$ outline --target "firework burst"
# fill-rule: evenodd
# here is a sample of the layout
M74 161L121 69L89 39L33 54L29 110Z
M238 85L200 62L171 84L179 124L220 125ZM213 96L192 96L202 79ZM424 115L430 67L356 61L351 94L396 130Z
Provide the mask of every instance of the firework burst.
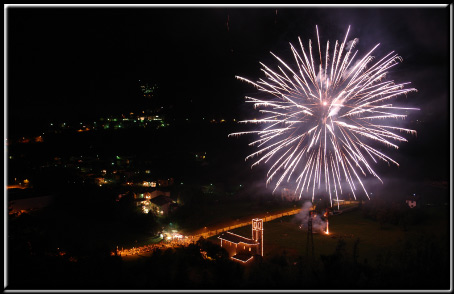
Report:
M318 53L314 61L311 39L306 50L299 37L300 52L290 43L295 62L293 68L277 56L271 53L278 61L278 70L274 71L260 62L266 78L255 82L237 76L237 78L253 85L260 91L266 94L266 98L245 97L247 102L252 103L264 116L259 119L240 121L244 123L252 123L266 125L260 130L235 133L228 135L258 134L259 139L249 144L258 147L257 151L246 157L246 160L255 157L260 157L251 166L269 162L271 166L267 174L267 184L276 179L274 191L284 183L294 182L296 194L301 198L303 193L312 194L312 201L316 190L324 189L328 193L332 206L333 194L337 200L342 191L342 183L346 183L356 200L355 190L361 189L369 199L368 193L361 179L369 174L384 183L368 163L382 160L389 164L399 165L396 161L378 150L374 145L384 145L398 149L397 142L408 141L398 133L402 132L416 134L414 130L397 127L391 123L396 119L406 118L405 111L418 109L394 106L390 102L391 98L417 90L413 88L404 88L408 83L396 84L392 81L385 80L386 72L401 61L401 57L391 52L373 64L372 52L380 45L377 45L359 60L354 62L357 52L352 51L358 39L347 42L350 26L342 43L336 41L330 53L330 42L326 43L325 55L321 49L318 31L316 26Z

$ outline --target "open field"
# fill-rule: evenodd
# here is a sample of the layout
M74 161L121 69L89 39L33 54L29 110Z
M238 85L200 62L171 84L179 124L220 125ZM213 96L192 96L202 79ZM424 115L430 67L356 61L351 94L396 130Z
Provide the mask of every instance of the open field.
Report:
M381 229L379 222L364 218L359 210L352 211L330 217L329 222L329 235L318 233L313 235L314 249L315 256L328 255L334 253L340 237L346 242L346 254L352 254L354 241L360 239L358 262L367 262L372 265L376 263L378 255L385 256L389 253L394 253L400 249L406 241L415 242L420 236L435 236L447 241L449 237L448 215L445 207L437 208L427 208L427 219L417 226L410 226L406 232L399 226L387 225ZM299 256L306 256L307 242L307 231L300 229L299 225L294 216L288 216L280 219L264 223L264 258L280 254L284 252L290 257L295 259ZM251 238L251 225L232 230L232 232ZM217 242L216 237L210 239Z
M235 224L249 221L250 222L253 217L265 217L272 214L285 212L302 206L299 203L295 204L288 202L279 202L278 204L264 203L262 205L258 205L251 201L247 201L243 202L239 201L225 201L227 202L211 203L209 207L200 206L197 212L191 214L191 218L198 218L197 221L183 222L180 225L181 232L185 235L203 233L199 230L207 227L212 229L225 227L227 225L235 225Z

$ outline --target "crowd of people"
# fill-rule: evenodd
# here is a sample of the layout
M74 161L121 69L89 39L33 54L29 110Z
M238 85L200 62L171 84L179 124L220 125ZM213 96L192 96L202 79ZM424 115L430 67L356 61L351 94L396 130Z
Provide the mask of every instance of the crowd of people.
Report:
M158 243L150 244L138 247L134 247L129 249L117 248L115 252L112 252L112 255L122 256L123 257L127 256L151 254L154 250L164 250L169 248L173 248L181 246L187 246L199 240L193 236L185 236L187 237L178 238L164 239Z

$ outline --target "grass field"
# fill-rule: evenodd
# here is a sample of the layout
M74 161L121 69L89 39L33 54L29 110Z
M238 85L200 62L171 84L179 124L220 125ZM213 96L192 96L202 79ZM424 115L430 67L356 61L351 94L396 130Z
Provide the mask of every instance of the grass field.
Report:
M427 219L417 226L410 226L406 232L400 226L389 225L382 227L378 222L364 218L359 210L355 210L338 215L329 218L329 235L318 233L313 235L314 249L315 256L328 255L334 252L340 238L345 241L347 254L352 254L354 242L359 238L359 252L358 261L362 262L366 259L369 264L374 264L379 254L383 256L389 252L396 252L407 240L413 241L422 236L429 236L433 235L448 241L448 215L444 208L427 208ZM295 216L291 216L264 223L264 258L270 257L285 252L290 257L306 256L307 240L307 231L298 228L300 224L296 222ZM251 238L251 225L233 230L232 232ZM210 239L215 241L216 237Z
M237 220L240 222L250 221L254 217L263 217L267 215L267 213L271 214L286 211L295 207L301 207L301 203L294 204L290 202L280 202L276 204L264 202L261 206L252 201L240 202L236 201L225 201L227 202L211 203L209 206L203 207L187 216L188 218L186 222L180 221L179 226L181 233L188 235L198 233L198 230L207 227L211 228L220 227L227 225L234 225Z

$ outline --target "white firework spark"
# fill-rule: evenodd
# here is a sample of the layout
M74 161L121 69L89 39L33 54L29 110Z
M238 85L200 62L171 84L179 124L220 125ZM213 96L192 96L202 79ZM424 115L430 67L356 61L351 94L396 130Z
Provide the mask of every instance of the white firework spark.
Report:
M361 180L361 176L372 175L383 183L368 162L380 160L398 165L395 161L369 144L375 142L397 149L396 141L408 141L395 132L417 133L414 130L378 123L379 120L402 119L406 117L402 112L419 109L394 106L389 101L399 95L405 94L417 90L413 88L404 88L408 83L396 84L392 81L384 80L388 70L402 59L392 51L373 65L371 53L380 45L378 44L360 60L352 63L358 51L351 53L358 39L346 42L350 26L342 43L336 42L330 59L330 42L326 42L326 53L323 61L317 25L316 27L319 56L319 64L314 64L311 41L309 40L308 53L298 37L302 55L290 44L295 60L294 69L277 56L271 53L279 62L278 71L274 71L262 63L262 69L267 79L261 79L256 82L237 76L240 80L248 82L266 94L267 98L261 99L246 96L247 102L253 103L265 116L259 119L240 121L244 123L258 123L267 125L263 130L234 133L228 136L254 133L259 135L259 139L249 144L258 146L259 150L248 156L246 160L255 156L261 157L252 166L262 163L272 162L267 175L267 185L277 176L275 190L284 182L295 181L296 185L295 193L301 198L303 193L312 193L312 201L315 191L324 185L332 203L332 193L338 198L342 190L342 183L347 182L356 200L355 192L358 183L369 199L368 193Z

